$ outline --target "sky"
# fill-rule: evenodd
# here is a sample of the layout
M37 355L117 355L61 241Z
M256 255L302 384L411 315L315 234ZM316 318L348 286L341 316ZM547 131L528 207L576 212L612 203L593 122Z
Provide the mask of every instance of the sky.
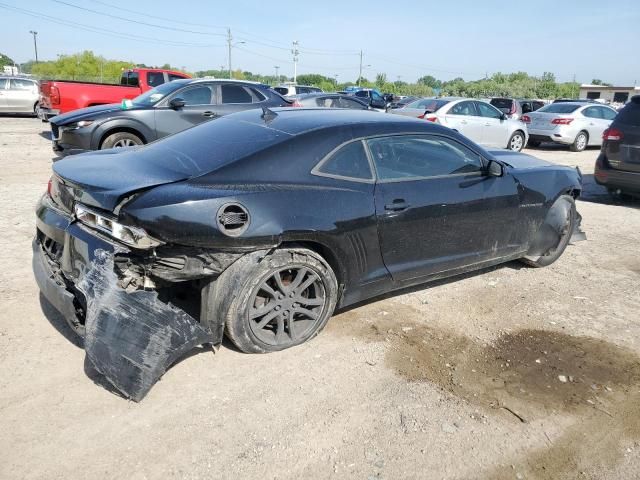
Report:
M193 71L228 67L226 34L229 27L233 38L232 67L256 73L274 74L276 64L280 74L293 76L292 41L299 41L298 73L319 73L346 82L358 78L361 49L363 53L363 76L373 80L377 73L385 73L390 81L401 80L411 82L426 74L446 81L459 76L471 81L496 72L508 73L522 71L538 76L547 71L553 72L558 80L587 83L596 78L621 86L640 84L640 0L443 0L397 0L393 2L372 0L273 1L245 0L135 0L0 0L0 51L20 63L34 58L33 38L29 31L37 31L39 60L52 60L58 55L88 50L111 59L128 60L149 65L170 64Z

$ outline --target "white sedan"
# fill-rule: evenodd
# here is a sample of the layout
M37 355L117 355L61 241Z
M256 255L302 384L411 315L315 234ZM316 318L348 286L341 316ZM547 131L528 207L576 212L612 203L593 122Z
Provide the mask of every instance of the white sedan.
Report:
M416 116L427 121L439 123L461 133L477 143L490 147L505 148L515 151L521 151L528 142L528 133L527 126L519 120L510 119L498 109L483 101L468 98L450 97L441 97L443 98L423 99L409 104L404 108L390 110L389 113L410 116ZM418 109L422 109L422 114L416 115Z

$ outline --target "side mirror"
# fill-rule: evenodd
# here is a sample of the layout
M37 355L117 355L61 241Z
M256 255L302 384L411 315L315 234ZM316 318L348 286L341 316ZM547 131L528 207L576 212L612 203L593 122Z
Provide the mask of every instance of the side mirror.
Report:
M501 120L503 121L508 119L508 118L507 114L503 113L502 112L500 119Z
M487 172L489 176L496 177L502 177L504 174L504 168L502 164L494 160L490 160L487 167Z
M177 110L184 107L187 103L181 98L177 97L170 100L168 106L172 109Z

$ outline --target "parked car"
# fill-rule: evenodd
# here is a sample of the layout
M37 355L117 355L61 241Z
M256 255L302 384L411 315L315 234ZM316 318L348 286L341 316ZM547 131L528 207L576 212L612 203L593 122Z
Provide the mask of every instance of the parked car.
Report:
M421 98L414 96L405 96L401 98L393 96L391 99L387 99L387 110L393 109L402 108L415 101Z
M518 120L523 116L521 115L537 110L545 105L544 102L536 100L529 100L510 98L504 98L500 97L498 98L492 98L489 103L504 113L510 118Z
M575 200L582 188L580 171L513 152L486 150L451 129L410 118L352 110L283 108L240 112L136 149L95 152L57 162L47 192L37 205L33 268L41 292L77 332L84 332L87 357L122 393L139 401L168 366L198 343L221 343L223 331L242 352L273 352L306 342L322 331L333 311L391 291L520 258L539 268L558 260L579 226ZM180 294L200 307L190 313L180 307Z
M420 98L406 104L393 109L391 113L416 118L424 118L425 114L431 114L437 111L441 107L450 102L450 99L440 99L433 97L429 98Z
M517 120L510 119L496 108L488 103L480 100L455 97L442 97L434 99L430 99L425 103L415 102L415 106L424 105L426 110L418 118L441 124L459 132L476 142L486 146L505 148L515 151L521 151L527 143L528 137L527 128L525 124ZM388 113L413 116L415 110L413 104L409 104L406 108L390 110ZM410 106L412 110L407 110Z
M349 95L333 93L310 93L290 97L293 101L292 107L314 107L337 108L345 108L350 109L365 110L369 109L368 104L359 99Z
M10 77L0 76L0 113L29 113L37 116L39 101L38 81L32 79L21 77Z
M371 108L381 111L386 109L387 103L381 93L374 89L362 88L358 90L353 92L352 95L361 100L365 101Z
M601 146L603 133L609 126L618 112L607 106L592 103L580 102L560 102L548 105L523 116L522 120L528 125L529 133L529 146L538 147L543 142L554 142L569 145L571 150L575 152L583 151L587 146Z
M120 84L113 84L73 81L59 80L46 80L41 82L40 89L40 102L39 117L45 121L56 115L87 107L115 103L127 99L132 99L149 90L165 83L178 79L191 78L188 74L181 72L159 69L136 68L122 72Z
M320 92L323 90L317 87L301 85L289 84L284 84L279 86L273 87L273 89L281 95L286 97L303 94L309 93Z
M640 96L634 96L618 114L610 125L603 133L603 142L600 154L596 162L594 176L597 183L606 187L612 194L632 194L636 196L640 196Z
M203 122L239 111L263 107L290 106L289 102L269 87L258 83L232 80L182 79L166 83L137 97L130 102L92 107L75 111L54 117L50 120L53 144L53 150L60 155L79 153L89 150L93 150L141 145L186 129Z

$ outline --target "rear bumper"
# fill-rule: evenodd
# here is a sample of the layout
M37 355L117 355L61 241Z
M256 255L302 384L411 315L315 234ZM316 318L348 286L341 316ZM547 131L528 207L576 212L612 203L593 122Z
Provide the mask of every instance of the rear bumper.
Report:
M551 131L538 131L530 129L529 132L529 140L539 142L553 142L565 144L569 145L573 143L576 137L570 137L562 133Z
M632 172L603 167L596 164L594 175L595 180L598 184L614 190L620 189L626 192L640 193L640 172Z
M49 119L55 116L60 114L60 110L43 107L39 107L37 111L37 117L44 121L49 121Z

